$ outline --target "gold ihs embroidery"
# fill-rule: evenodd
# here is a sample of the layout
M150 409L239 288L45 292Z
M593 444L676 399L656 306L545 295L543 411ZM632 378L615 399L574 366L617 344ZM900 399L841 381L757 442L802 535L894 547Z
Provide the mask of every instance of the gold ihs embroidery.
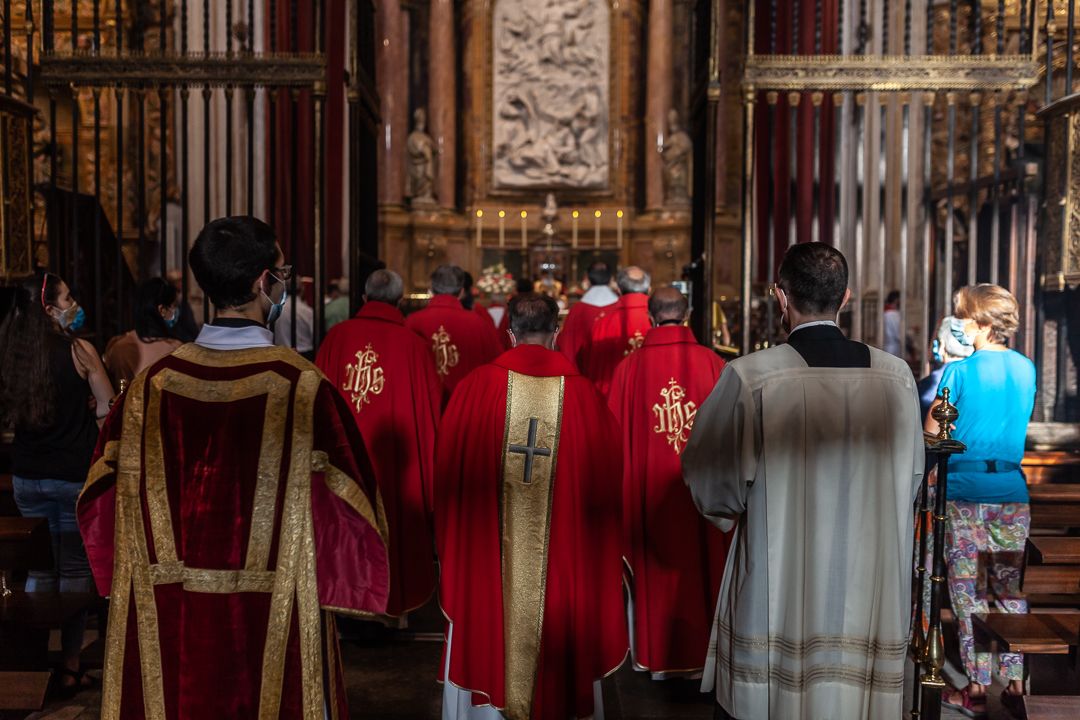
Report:
M629 355L641 348L644 342L644 337L640 330L638 330L628 339L627 348L624 352L624 357Z
M445 327L440 325L438 331L432 335L433 346L437 372L440 377L444 377L448 375L450 369L458 365L459 359L459 355L457 347L451 342L451 338Z
M373 350L372 346L369 342L364 349L356 352L355 363L346 364L346 379L342 389L349 394L351 402L359 414L363 406L371 402L371 396L381 394L385 385L384 371L378 364L379 355Z
M654 404L652 409L657 419L657 426L652 429L655 433L665 435L668 443L677 454L681 454L692 429L697 410L697 405L691 401L684 400L686 396L686 390L679 385L675 379L671 378L667 386L659 391L663 402Z

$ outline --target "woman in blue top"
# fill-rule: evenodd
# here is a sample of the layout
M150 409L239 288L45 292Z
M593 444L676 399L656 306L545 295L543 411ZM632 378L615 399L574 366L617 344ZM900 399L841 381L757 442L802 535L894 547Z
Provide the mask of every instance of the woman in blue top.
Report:
M964 331L976 350L969 358L946 365L940 382L939 394L947 387L959 412L954 436L966 445L968 451L951 459L947 493L946 559L952 607L958 619L961 651L969 683L965 689L948 694L944 703L971 717L986 716L986 688L991 684L991 653L975 653L972 626L972 615L988 612L987 589L992 588L1000 612L1027 613L1027 605L1020 591L1024 549L1030 526L1029 498L1025 478L1021 470L1028 424L1034 406L1036 374L1032 361L1006 346L1019 326L1018 304L1012 294L997 285L982 284L963 288L954 296L955 317L964 322ZM1011 708L1020 705L1023 692L1023 656L1005 653L999 657L999 672L1010 683L1002 701ZM925 429L937 433L939 425L929 417Z

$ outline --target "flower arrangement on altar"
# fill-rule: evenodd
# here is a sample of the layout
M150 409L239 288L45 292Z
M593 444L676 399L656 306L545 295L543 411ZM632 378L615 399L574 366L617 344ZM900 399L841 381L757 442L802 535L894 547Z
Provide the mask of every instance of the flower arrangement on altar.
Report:
M507 295L512 293L516 287L513 275L509 273L502 262L482 269L482 274L476 285L477 289L487 295L502 294Z

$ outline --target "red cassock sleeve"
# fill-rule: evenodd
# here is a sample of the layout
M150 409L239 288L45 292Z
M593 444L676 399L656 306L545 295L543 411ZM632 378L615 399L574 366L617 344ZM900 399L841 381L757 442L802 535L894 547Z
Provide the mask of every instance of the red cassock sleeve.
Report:
M320 604L328 609L360 613L381 613L385 611L389 590L389 580L386 518L364 445L347 405L335 389L325 380L321 383L315 402L314 450L325 453L327 463L321 468L317 466L312 478L312 510Z
M621 442L616 422L589 381L579 376L568 376L566 382L550 522L543 626L532 717L536 719L565 718L569 709L582 718L593 714L593 682L621 665L627 651L627 630L622 591L621 532ZM487 365L466 378L455 393L442 420L437 446L436 509L436 539L442 565L441 603L454 628L450 678L456 685L488 696L495 707L506 707L500 524L501 453L505 422L507 370Z
M116 478L119 444L122 425L124 397L115 403L100 432L89 475L77 503L77 518L87 555L99 594L103 597L110 596L112 583L115 539Z

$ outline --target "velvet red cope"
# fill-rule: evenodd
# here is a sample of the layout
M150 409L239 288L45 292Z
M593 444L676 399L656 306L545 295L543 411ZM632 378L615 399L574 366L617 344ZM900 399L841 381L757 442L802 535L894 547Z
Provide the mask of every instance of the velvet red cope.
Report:
M512 349L467 377L453 396L443 418L437 443L436 538L442 567L441 592L442 608L454 626L450 681L474 692L474 701L485 702L485 695L497 707L505 707L504 623L511 619L504 616L500 540L502 457L509 372L548 377L565 376L562 421L554 478L542 633L532 717L541 720L593 714L593 682L617 667L626 656L627 636L622 590L621 533L621 451L617 424L593 386L561 354L530 344Z
M692 426L693 415L712 390L725 363L709 349L699 345L688 327L662 326L648 331L642 348L620 363L614 375L608 402L622 428L624 460L623 486L624 550L633 575L635 664L655 672L687 671L702 668L707 652L715 604L730 539L699 515L682 477L681 453Z
M130 599L127 617L112 618L108 633L121 633L122 659L107 656L106 684L122 681L118 707L108 707L107 686L102 717L144 718L159 674L164 718L256 717L267 693L280 695L280 718L302 717L304 671L320 659L330 676L341 678L335 638L321 631L317 606L374 614L384 610L389 587L386 549L378 528L341 493L357 493L373 509L377 507L375 483L356 428L337 393L311 366L284 348L244 351L253 361L243 365L207 364L170 356L152 366L113 409L102 430L90 478L78 505L79 524L95 579L101 591ZM299 553L299 577L312 572L313 586L297 580L289 625L283 627L283 685L263 687L263 654L276 622L264 573L282 574L281 558L291 552L280 536L286 523L305 528L297 537L309 537L313 554ZM150 586L156 619L137 609L130 585L113 586L114 558L136 557L133 572L155 577L146 562L167 574ZM280 462L260 474L264 430L275 435L276 419L281 423ZM300 617L314 618L318 653L305 659L300 635ZM142 531L117 525L119 501L141 507ZM182 580L169 581L162 540L171 537ZM164 499L165 536L154 534L151 495ZM139 476L117 482L117 463L126 456L132 458ZM270 525L253 533L251 523L257 507L269 508ZM257 590L226 590L231 572L256 584ZM321 697L345 712L345 693L329 694L319 673ZM221 400L213 392L232 392L246 382L252 394L245 399ZM288 488L310 486L309 507L297 506ZM144 627L157 637L159 652L141 657L147 638L139 636ZM296 466L290 475L293 456L310 444L311 467ZM160 436L162 463L155 466L148 450ZM271 400L268 377L286 390L278 401ZM310 407L310 426L299 425L301 403ZM138 561L136 549L145 534L147 560ZM203 356L234 357L234 353L199 351ZM129 481L135 495L118 496ZM142 661L151 669L144 678Z
M404 327L404 317L397 308L382 302L367 302L353 319L333 327L322 345L315 361L348 405L363 438L385 506L390 532L391 591L386 613L397 616L425 604L435 589L434 544L430 528L435 438L443 391L430 351L422 339Z

